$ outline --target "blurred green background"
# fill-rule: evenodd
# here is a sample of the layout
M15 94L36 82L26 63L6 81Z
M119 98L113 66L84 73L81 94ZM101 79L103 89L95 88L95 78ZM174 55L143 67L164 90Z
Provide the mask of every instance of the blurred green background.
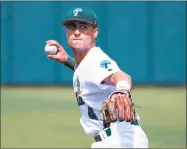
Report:
M72 88L72 78L73 72L55 61L49 60L44 52L45 40L52 39L59 41L71 56L72 54L71 50L67 45L63 27L60 22L68 10L73 7L89 7L94 10L97 15L99 30L99 36L97 40L98 45L112 58L117 62L121 69L131 75L133 84L133 97L136 104L143 108L136 108L141 117L141 124L149 139L151 148L186 148L186 6L186 2L152 2L148 1L120 2L104 2L97 1L93 2L25 2L4 2L0 2L1 18L1 126L1 148L49 148L89 148L94 140L92 137L86 135L79 122L80 114Z
M80 114L72 88L63 86L59 87L17 87L19 88L5 87L1 88L1 148L40 148L44 147L49 148L90 148L93 142L93 138L85 134L79 122ZM150 148L186 148L186 91L185 87L170 88L168 87L148 87L138 86L133 89L133 98L136 104L142 108L136 108L141 117L141 124L149 139Z

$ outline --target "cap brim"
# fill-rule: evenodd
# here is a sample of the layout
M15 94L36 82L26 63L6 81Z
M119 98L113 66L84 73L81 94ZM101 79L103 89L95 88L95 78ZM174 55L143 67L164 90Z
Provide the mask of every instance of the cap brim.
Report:
M65 26L69 23L75 21L81 21L94 25L93 23L89 21L84 19L75 18L71 18L66 20L61 21L61 23Z

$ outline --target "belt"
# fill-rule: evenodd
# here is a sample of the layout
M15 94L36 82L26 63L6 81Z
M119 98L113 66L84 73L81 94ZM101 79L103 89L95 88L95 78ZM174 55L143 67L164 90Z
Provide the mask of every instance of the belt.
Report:
M111 136L111 128L109 128L111 127L107 128L99 133L99 134L94 137L95 141L97 142L101 141L110 136Z
M109 128L107 128L102 131L97 135L94 137L95 141L98 142L103 140L108 137L112 135L110 126ZM139 126L139 125L138 121L135 122L131 124L133 125L137 126L135 125Z

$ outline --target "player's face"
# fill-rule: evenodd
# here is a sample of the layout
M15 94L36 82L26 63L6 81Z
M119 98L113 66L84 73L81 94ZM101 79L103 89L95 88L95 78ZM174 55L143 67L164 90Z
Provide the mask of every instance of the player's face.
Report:
M66 25L66 34L69 46L74 49L79 50L83 50L90 49L95 43L95 38L97 37L98 31L96 27L95 29L92 25L85 22L79 21L74 21Z

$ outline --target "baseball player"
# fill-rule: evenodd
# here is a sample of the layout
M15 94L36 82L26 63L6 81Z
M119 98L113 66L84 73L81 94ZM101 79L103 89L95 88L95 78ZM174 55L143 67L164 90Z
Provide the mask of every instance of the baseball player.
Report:
M131 77L120 69L117 63L106 54L100 47L96 46L96 39L99 32L95 13L90 8L76 8L69 11L66 18L62 22L65 28L68 45L72 48L74 57L74 59L69 56L58 42L54 40L49 40L45 43L49 45L54 45L57 47L58 51L56 55L48 55L49 58L54 59L61 63L63 63L74 71L73 80L73 85L74 91L81 114L80 122L84 130L88 135L92 135L95 140L91 147L94 148L148 148L148 141L147 136L141 127L139 122L140 118L135 110L132 98L131 97Z

